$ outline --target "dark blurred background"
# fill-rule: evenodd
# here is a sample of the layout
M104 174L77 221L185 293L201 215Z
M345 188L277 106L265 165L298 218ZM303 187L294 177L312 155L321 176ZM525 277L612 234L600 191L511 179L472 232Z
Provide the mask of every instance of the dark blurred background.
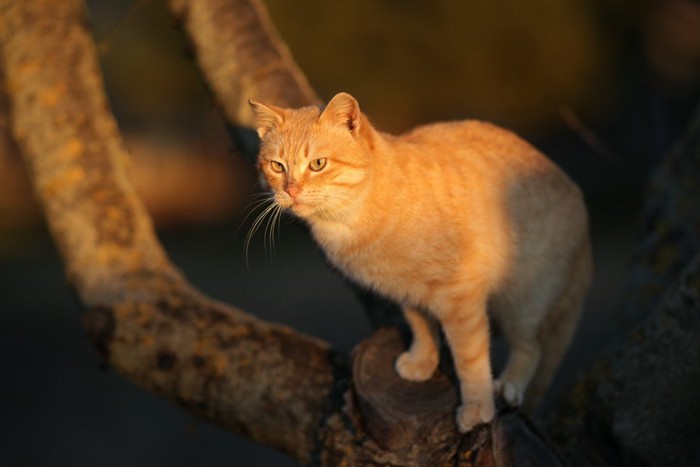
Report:
M445 0L359 0L352 2L266 0L270 13L303 70L324 100L341 90L351 92L378 127L395 133L434 120L473 118L489 120L517 131L561 165L584 190L591 211L596 277L579 333L553 388L553 398L621 329L615 314L640 226L640 215L646 176L682 132L700 97L700 2L689 0L503 0L496 2ZM243 221L257 178L249 161L233 147L215 104L202 83L180 30L159 1L87 1L110 100L132 155L130 172L156 220L160 238L178 266L203 291L265 319L281 322L327 340L344 353L371 332L357 300L329 268L300 225L285 220L273 248L259 231L251 244L246 265L243 243L251 221ZM200 422L103 368L79 324L80 307L66 286L60 264L11 142L7 138L7 121L0 124L0 288L3 322L0 326L0 361L7 379L0 384L0 466L212 466L295 465L284 456Z

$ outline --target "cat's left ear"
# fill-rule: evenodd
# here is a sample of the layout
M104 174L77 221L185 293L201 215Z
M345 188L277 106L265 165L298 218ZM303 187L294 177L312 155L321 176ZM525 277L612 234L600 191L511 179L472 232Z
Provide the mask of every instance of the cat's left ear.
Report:
M347 93L342 92L335 95L324 109L320 117L322 119L332 123L345 126L350 131L353 136L357 136L360 128L360 110L358 102L354 97Z
M257 128L257 132L260 138L263 139L266 133L278 127L284 122L285 110L281 108L270 105L266 105L255 101L249 100L249 104L253 112L255 119Z

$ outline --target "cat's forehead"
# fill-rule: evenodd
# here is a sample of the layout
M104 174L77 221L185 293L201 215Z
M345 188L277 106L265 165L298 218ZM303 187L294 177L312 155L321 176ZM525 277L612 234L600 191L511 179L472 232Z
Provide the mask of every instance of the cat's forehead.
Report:
M282 152L288 155L304 153L308 152L314 129L317 124L320 111L318 107L306 107L299 109L291 110L287 111L284 121L276 130L272 143L276 152Z
M313 129L313 128L318 122L320 114L318 107L306 107L300 109L292 110L287 113L281 128L290 137L306 137Z

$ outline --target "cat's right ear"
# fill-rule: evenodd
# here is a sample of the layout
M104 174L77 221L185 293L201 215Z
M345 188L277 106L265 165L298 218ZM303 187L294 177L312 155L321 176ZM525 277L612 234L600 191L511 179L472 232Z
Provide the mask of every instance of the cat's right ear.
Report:
M257 133L262 140L267 132L276 128L284 122L285 111L281 108L270 105L266 105L255 101L249 100L248 102L253 112L257 128Z

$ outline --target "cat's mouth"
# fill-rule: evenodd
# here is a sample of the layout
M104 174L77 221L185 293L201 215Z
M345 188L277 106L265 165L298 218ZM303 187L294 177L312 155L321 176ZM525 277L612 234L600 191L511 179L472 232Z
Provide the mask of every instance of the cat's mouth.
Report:
M311 207L309 204L294 198L287 198L282 200L278 200L278 204L283 208L299 217L303 217L311 212Z
M310 215L313 213L313 209L311 205L298 200L293 200L288 208L291 212L300 217L305 217Z
M287 197L284 199L277 202L285 209L290 212L294 215L301 218L310 218L318 211L318 207L314 203L296 198Z

